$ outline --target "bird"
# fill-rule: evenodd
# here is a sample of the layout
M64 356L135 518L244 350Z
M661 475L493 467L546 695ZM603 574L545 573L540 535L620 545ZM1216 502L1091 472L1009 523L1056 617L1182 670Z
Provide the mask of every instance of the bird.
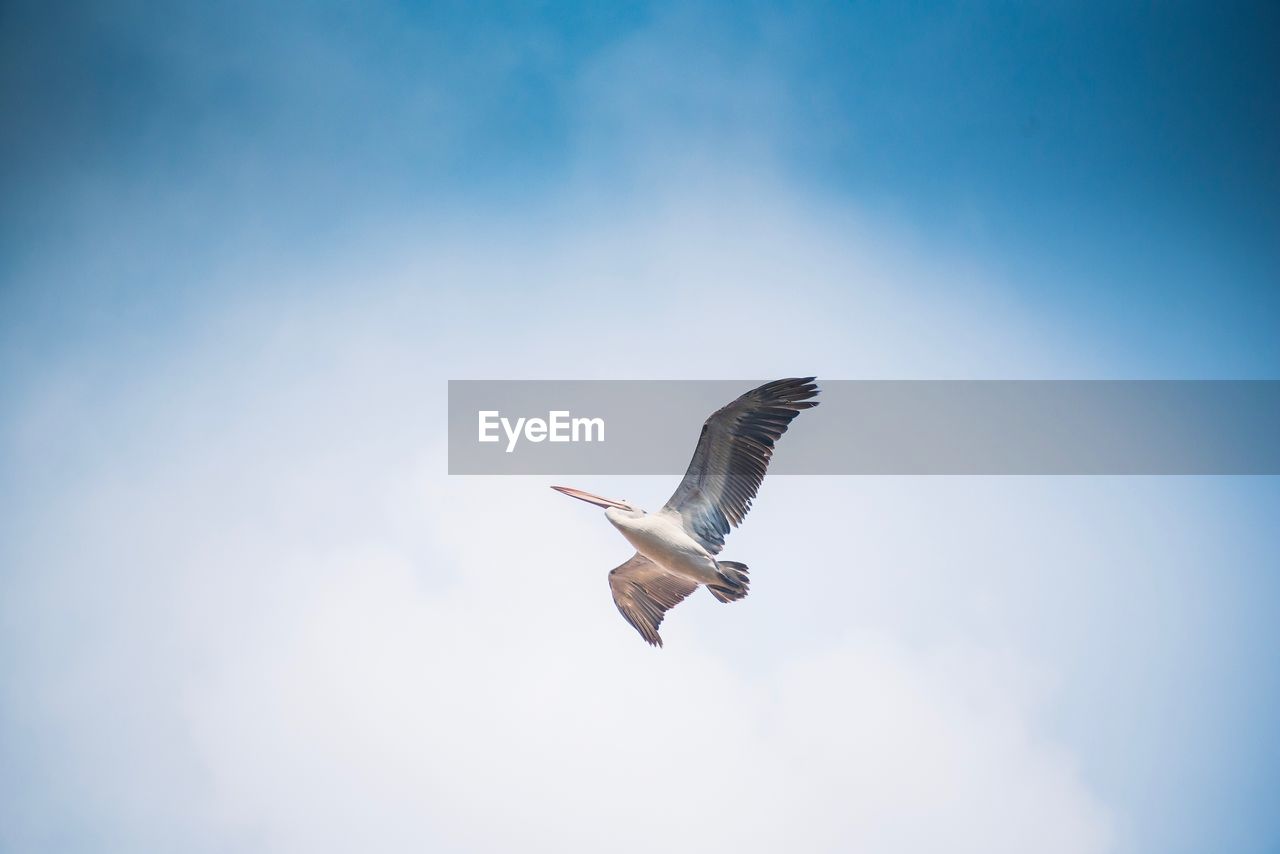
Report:
M752 389L710 415L704 423L689 467L674 494L659 511L650 514L624 500L610 499L571 487L551 486L556 491L603 508L607 519L636 550L630 559L610 571L608 578L613 599L621 615L653 647L663 647L659 629L667 613L702 585L721 603L741 601L749 592L748 566L738 562L716 559L730 530L743 522L761 485L776 444L799 412L818 405L815 377L778 379Z

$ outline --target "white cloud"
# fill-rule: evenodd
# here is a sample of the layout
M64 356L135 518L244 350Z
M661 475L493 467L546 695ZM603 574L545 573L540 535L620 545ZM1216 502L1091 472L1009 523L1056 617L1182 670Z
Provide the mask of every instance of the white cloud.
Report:
M732 611L699 596L669 618L667 649L656 653L637 640L610 604L603 573L627 554L612 530L531 480L444 477L443 380L450 376L762 375L784 361L846 376L890 369L980 371L986 361L947 336L956 319L890 286L919 272L887 261L866 238L840 239L771 196L708 222L709 206L678 204L611 226L534 235L495 259L486 237L390 265L371 292L368 275L333 268L323 299L235 298L158 369L132 366L127 387L52 389L49 408L27 400L28 428L13 431L26 454L99 446L94 436L120 437L114 453L66 479L30 476L40 505L6 598L24 605L10 620L9 728L20 718L32 735L22 767L63 767L62 783L44 782L6 830L15 845L43 838L70 812L93 841L128 849L159 848L196 836L216 847L269 850L668 850L1103 851L1111 844L1111 815L1044 724L1055 665L1023 654L1010 635L912 634L913 609L877 622L842 619L830 593L851 583L845 556L873 571L884 556L846 542L836 561L824 537L767 546L857 496L857 481L803 481L812 518L766 497L731 547L758 567L755 595ZM783 581L788 561L808 568L809 597L836 609L815 633ZM777 324L777 285L802 264L804 287L795 323ZM850 320L822 311L832 305L874 313L865 334L844 338ZM1025 333L1002 317L989 339L1014 349ZM490 297L448 304L437 285ZM911 601L910 579L880 589ZM719 346L726 333L745 341L736 353ZM965 304L979 314L986 298L979 289ZM710 282L695 298L685 285Z
M763 670L687 630L661 654L640 644L614 613L599 569L586 556L613 533L544 496L543 484L492 485L480 480L457 485L421 510L441 569L383 547L313 557L312 583L284 582L290 595L250 595L234 632L221 632L208 674L191 680L184 697L199 759L211 774L218 811L234 827L254 829L272 850L420 849L427 839L448 850L646 850L658 839L669 850L849 850L1101 851L1108 841L1106 813L1079 780L1066 753L1035 733L1034 679L1010 666L1007 652L976 647L912 650L884 636L850 633L835 648L815 649L772 638L792 655ZM493 505L520 508L493 531ZM682 622L716 617L714 608L691 608ZM419 483L437 493L434 477L418 471ZM241 578L267 570L245 567Z

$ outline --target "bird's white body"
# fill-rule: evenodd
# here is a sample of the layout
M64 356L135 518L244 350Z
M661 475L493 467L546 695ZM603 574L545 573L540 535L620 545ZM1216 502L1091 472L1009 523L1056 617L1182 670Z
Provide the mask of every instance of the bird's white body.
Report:
M715 558L686 532L681 518L677 513L663 512L648 515L642 511L609 507L605 512L606 516L638 552L668 571L700 584L713 583L720 579Z

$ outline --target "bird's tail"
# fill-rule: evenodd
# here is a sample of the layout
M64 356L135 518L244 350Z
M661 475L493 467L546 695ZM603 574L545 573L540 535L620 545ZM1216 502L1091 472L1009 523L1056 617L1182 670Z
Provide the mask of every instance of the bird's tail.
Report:
M749 591L749 584L748 567L741 563L729 561L717 561L717 569L722 581L707 585L708 589L719 602L732 602L740 600L746 597Z

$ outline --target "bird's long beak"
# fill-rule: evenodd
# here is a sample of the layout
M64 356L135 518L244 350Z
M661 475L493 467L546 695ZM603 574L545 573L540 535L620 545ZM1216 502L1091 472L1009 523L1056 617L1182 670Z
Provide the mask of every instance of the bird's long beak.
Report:
M596 505L602 507L615 507L623 509L630 509L630 505L622 501L618 501L606 498L581 490L569 487L559 486L552 486L551 488L561 493Z

